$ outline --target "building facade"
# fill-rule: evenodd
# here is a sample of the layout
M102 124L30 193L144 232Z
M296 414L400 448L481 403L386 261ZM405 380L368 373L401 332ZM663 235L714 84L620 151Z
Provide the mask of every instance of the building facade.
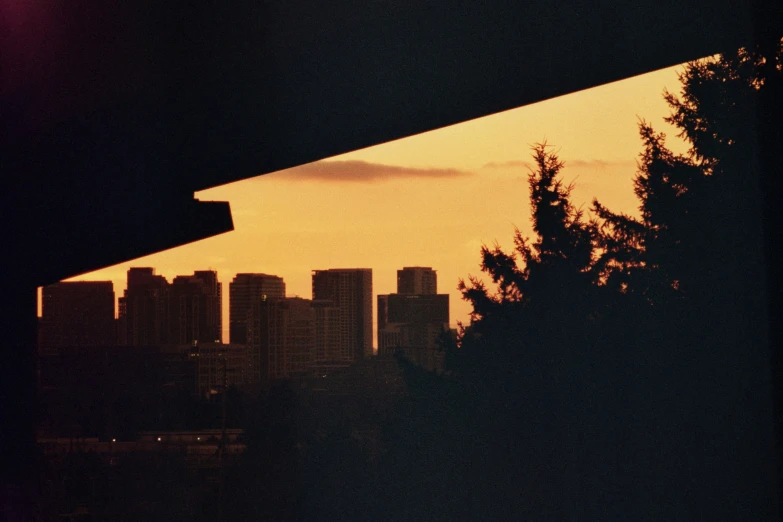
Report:
M252 307L248 323L249 341L249 352L251 356L251 366L254 370L253 380L265 388L273 381L302 376L314 360L316 341L316 311L310 300L294 297L288 298L270 298L258 302Z
M198 394L202 396L214 395L231 386L243 388L249 384L249 354L247 345L211 343L196 343L184 349L188 350L189 357L195 361L195 387Z
M190 344L194 342L211 343L222 342L221 284L217 280L217 273L213 271L197 271L191 276L176 276L170 287L169 318L169 342L176 344Z
M325 363L335 361L344 361L348 359L348 351L341 349L339 334L340 323L339 309L329 300L313 300L312 305L315 315L314 345L314 362L319 363Z
M373 354L372 307L372 269L330 269L313 271L312 278L313 300L330 301L337 310L337 333L336 337L340 359L345 360L356 361Z
M408 359L430 370L442 369L442 355L439 344L440 337L449 330L449 295L433 293L417 294L401 293L377 296L378 314L378 346L379 354L388 354L399 350L403 352ZM434 270L426 269L421 274L433 274L419 277L419 283L415 283L415 278L410 277L407 283L397 286L404 290L417 289L432 290L430 281L434 281ZM398 272L398 283L400 273L408 269Z
M236 275L229 286L229 335L231 344L248 344L248 317L252 307L265 299L280 298L285 297L285 284L282 278L277 276L257 273L242 273Z
M166 278L155 274L154 268L145 267L141 268L129 268L127 275L127 287L119 303L119 322L125 330L124 340L126 345L133 346L157 346L168 343L169 335L169 294L170 286Z
M430 267L405 267L397 272L397 293L409 295L429 295L437 293L437 273Z

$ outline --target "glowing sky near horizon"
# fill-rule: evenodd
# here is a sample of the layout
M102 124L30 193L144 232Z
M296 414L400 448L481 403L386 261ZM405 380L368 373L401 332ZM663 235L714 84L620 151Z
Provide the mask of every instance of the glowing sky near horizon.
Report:
M677 131L662 121L670 112L662 96L663 88L680 93L677 66L467 122L345 154L318 162L196 193L199 200L229 201L234 215L235 231L83 275L69 280L113 280L116 296L122 295L129 266L151 266L171 281L177 275L205 269L216 269L224 287L224 342L228 342L228 284L237 272L264 272L284 277L289 295L311 298L311 269L373 268L373 296L396 292L396 271L404 266L430 266L438 271L438 292L450 294L451 320L467 322L470 309L455 290L459 279L479 274L479 246L497 243L510 250L514 226L531 236L527 182L531 144L546 140L566 163L563 174L566 181L575 181L574 202L587 208L594 196L614 210L636 215L638 203L631 189L638 156L642 149L637 129L641 118L667 134L669 145L678 153L687 148L676 137Z

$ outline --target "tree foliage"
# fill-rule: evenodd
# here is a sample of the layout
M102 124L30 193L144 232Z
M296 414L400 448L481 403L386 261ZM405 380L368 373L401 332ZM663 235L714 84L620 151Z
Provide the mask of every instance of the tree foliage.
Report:
M472 323L475 333L486 333L494 329L497 322L505 323L509 318L528 311L550 308L554 299L560 299L556 289L562 289L574 296L576 288L585 289L591 284L596 230L592 223L585 220L583 212L572 204L570 197L574 185L565 185L561 177L564 164L554 152L548 152L546 142L533 147L533 158L537 167L528 174L533 229L538 236L533 240L523 236L519 229L515 229L513 253L505 253L497 243L492 249L484 245L481 250L481 268L497 287L497 292L490 292L485 283L476 277L469 277L468 282L460 281L459 288L464 298L473 304Z
M572 186L563 182L564 163L544 143L533 146L534 170L528 175L533 239L515 229L513 250L483 246L481 252L482 278L470 276L457 287L472 307L471 324L462 326L454 365L465 396L453 399L471 405L472 419L503 417L503 429L491 422L493 437L506 430L552 449L580 448L567 463L581 479L554 487L559 478L551 477L552 493L578 487L587 476L606 479L602 487L645 489L631 467L624 467L619 455L627 451L654 476L666 476L673 488L688 489L689 466L705 466L717 458L716 448L731 445L741 423L726 420L750 394L763 401L764 386L716 381L728 369L763 362L765 326L760 181L783 173L763 171L770 166L771 139L759 124L762 106L781 93L781 46L775 44L688 63L680 75L681 94L663 93L672 113L667 119L691 147L685 154L675 154L667 145L666 136L646 121L639 122L641 149L633 186L640 208L637 216L618 213L594 199L588 217L572 202ZM736 466L732 473L717 473L709 479L716 492L744 488L740 455L722 456ZM560 461L556 450L543 461L534 460L540 465ZM519 449L519 460L531 459L531 450ZM599 418L612 433L594 427Z

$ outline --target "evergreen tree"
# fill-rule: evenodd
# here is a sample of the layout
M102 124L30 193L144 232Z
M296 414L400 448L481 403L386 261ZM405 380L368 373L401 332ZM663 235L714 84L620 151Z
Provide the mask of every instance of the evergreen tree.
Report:
M470 277L468 283L460 280L459 289L473 307L470 329L462 328L461 347L476 356L463 358L464 370L477 369L487 370L486 363L492 359L498 363L497 369L517 370L525 350L538 349L554 335L568 331L576 332L588 314L593 278L595 228L571 202L570 197L573 186L564 184L560 175L565 164L544 143L533 146L533 157L537 167L528 175L533 229L537 236L533 242L516 229L514 238L515 250L508 254L497 245L493 249L483 246L481 250L481 268L498 288L494 293L478 278ZM562 324L569 324L569 328L562 328Z
M612 212L594 199L592 208L599 231L596 247L602 252L595 266L600 281L611 290L643 296L649 304L672 305L675 294L680 297L687 295L703 265L704 244L702 240L705 215L699 206L704 198L705 170L690 157L672 153L666 146L664 134L655 132L651 126L642 121L639 132L645 146L634 182L634 191L640 202L640 219Z
M766 368L764 332L767 328L762 267L762 221L760 183L780 174L780 142L775 150L767 127L758 125L760 107L777 106L769 100L781 94L781 55L779 45L689 63L680 78L684 87L680 97L664 93L673 112L668 120L692 146L686 154L675 154L667 147L664 135L645 122L639 124L643 147L634 184L640 212L639 218L617 213L593 201L593 219L587 222L569 200L570 188L557 179L564 164L539 144L534 150L537 169L529 177L535 241L531 241L516 231L514 253L483 247L481 267L497 289L473 277L458 287L473 307L470 326L461 329L459 354L460 378L473 393L475 419L505 415L516 438L538 446L536 459L524 450L516 456L544 468L558 462L575 471L570 481L561 475L539 475L540 482L553 490L579 487L580 478L603 476L603 488L642 499L669 495L659 514L686 513L688 501L676 497L677 491L689 491L694 468L707 473L698 490L719 491L721 500L710 503L714 514L729 512L731 495L762 495L760 476L742 463L757 457L752 448L766 444L763 424L751 428L732 416L751 400L762 404L767 388L758 375ZM503 430L487 421L483 428L500 438ZM589 495L563 495L583 502ZM758 441L738 446L737 440Z
M731 55L722 55L689 63L679 77L683 87L680 97L665 91L664 96L673 112L666 120L681 130L680 136L692 146L686 155L675 155L666 147L663 134L655 133L651 126L643 122L640 127L644 150L635 182L635 192L640 201L641 220L613 213L595 200L592 208L600 223L599 246L604 253L597 265L606 284L616 290L631 290L660 297L662 289L675 289L680 297L706 296L718 285L730 285L740 290L733 282L757 275L747 273L758 269L761 222L759 182L761 178L758 144L760 140L759 111L763 97L779 87L781 78L781 52L779 42L776 50L742 49Z

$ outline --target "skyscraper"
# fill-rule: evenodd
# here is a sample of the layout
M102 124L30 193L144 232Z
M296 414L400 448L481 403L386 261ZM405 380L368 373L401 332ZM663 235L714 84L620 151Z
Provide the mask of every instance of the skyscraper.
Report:
M211 301L209 316L209 324L216 329L217 336L214 338L222 343L223 339L223 318L222 283L218 281L218 276L216 271L210 270L194 271L194 276L202 280L207 286Z
M313 295L313 300L324 300L331 301L337 310L337 331L338 355L339 359L355 361L373 354L372 335L372 269L330 269L328 270L315 270L312 275Z
M157 346L169 342L169 284L165 277L156 275L154 269L149 267L139 268L129 268L127 275L127 288L119 303L120 317L120 323L125 327L125 340L127 345L134 346Z
M311 301L297 297L288 298L269 298L252 303L247 329L250 360L250 381L264 388L268 387L271 381L302 375L307 369L309 364L314 361L316 313Z
M448 294L424 295L411 295L392 294L378 296L378 343L379 353L395 348L408 348L419 352L438 350L437 339L441 332L449 327L449 298Z
M213 271L197 271L191 276L176 276L170 288L169 323L169 335L168 342L175 344L191 344L195 341L203 343L213 343L222 341L221 284L217 280L217 273Z
M107 346L114 345L116 341L115 328L115 295L112 282L103 280L102 282L63 282L44 287L42 293L42 313L39 345L43 351L59 347L98 346Z
M449 294L414 295L390 294L378 296L378 324L379 330L392 323L438 323L449 324Z
M397 272L397 293L409 295L428 295L437 293L437 273L430 267L405 267Z
M315 343L315 311L310 300L297 297L285 298L282 303L285 320L285 324L283 350L275 354L275 364L270 366L275 377L279 376L284 378L291 377L304 372L309 364L313 362Z
M340 349L339 334L339 310L331 300L312 300L312 306L315 314L314 349L314 361L319 363L343 360L347 359L347 354L343 354Z
M248 344L247 330L248 316L252 305L262 299L285 297L285 283L281 277L266 274L252 273L237 274L229 286L229 335L231 344Z
M449 294L436 294L436 272L430 268L414 267L407 267L398 271L398 294L378 295L378 346L380 354L401 348L409 359L429 369L437 369L439 365L439 356L438 337L449 328ZM423 292L418 294L410 293L413 291Z

